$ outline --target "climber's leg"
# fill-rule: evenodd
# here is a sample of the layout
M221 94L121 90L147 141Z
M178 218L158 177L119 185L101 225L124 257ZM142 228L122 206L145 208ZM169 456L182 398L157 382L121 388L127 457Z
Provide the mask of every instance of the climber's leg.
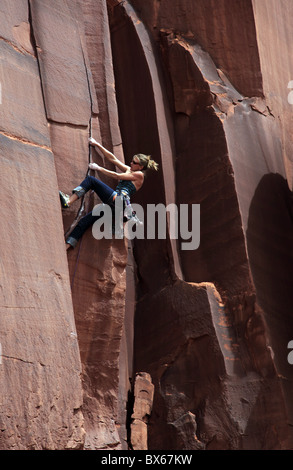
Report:
M111 188L103 182L92 176L87 176L80 185L73 189L73 194L70 196L60 191L59 192L62 208L68 208L73 203L85 194L90 190L94 190L99 197L103 203L110 203L114 201L114 197L117 193Z
M73 193L80 197L84 194L91 189L95 191L95 192L99 197L103 203L109 203L116 193L114 190L104 183L96 178L92 176L87 176L83 182L77 187L73 191Z
M77 200L79 199L78 195L75 193L73 193L70 197L68 201L68 204L69 206Z
M74 248L77 245L78 241L83 235L88 228L93 225L93 223L101 217L102 217L102 214L98 216L93 216L91 212L86 215L80 219L80 220L69 236L66 240L66 243Z

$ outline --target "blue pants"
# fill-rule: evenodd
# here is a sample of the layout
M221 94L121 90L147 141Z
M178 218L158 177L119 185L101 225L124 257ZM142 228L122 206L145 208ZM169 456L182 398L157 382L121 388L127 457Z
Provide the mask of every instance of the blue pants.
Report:
M113 205L114 197L117 193L111 188L103 182L92 176L87 176L83 182L73 191L80 196L84 194L90 190L94 190L97 195L98 195L102 202L109 205ZM89 227L93 225L95 221L99 219L103 214L97 216L93 216L91 211L82 218L67 239L66 242L72 246L75 247L78 241Z

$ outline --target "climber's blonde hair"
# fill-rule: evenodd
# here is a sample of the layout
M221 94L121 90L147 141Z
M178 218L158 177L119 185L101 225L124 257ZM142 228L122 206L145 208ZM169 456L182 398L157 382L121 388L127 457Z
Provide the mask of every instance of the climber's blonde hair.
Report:
M144 166L143 167L143 170L147 170L148 169L157 171L159 166L151 157L150 155L141 154L137 154L133 156L138 159L140 165Z

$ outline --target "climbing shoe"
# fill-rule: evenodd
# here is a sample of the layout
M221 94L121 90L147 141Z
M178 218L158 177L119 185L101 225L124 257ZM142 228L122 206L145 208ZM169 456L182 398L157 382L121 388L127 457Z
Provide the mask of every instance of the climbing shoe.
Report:
M59 191L59 195L62 207L63 208L69 208L69 202L70 196L66 194L61 191Z

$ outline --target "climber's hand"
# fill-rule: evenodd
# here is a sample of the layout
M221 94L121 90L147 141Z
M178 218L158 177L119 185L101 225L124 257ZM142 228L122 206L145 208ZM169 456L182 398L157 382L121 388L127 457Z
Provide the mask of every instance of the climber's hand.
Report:
M101 168L98 164L94 163L90 163L89 165L89 169L93 170L97 170L97 171L101 169Z
M92 137L89 138L89 143L93 145L98 145L98 142Z

